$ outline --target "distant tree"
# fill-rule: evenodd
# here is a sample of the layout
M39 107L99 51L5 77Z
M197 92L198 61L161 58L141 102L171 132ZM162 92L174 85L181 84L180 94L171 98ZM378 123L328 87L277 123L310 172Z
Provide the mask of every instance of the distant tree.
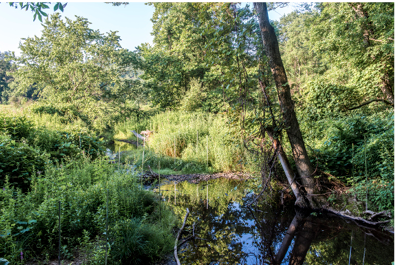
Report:
M112 115L122 115L126 109L125 103L133 97L133 89L138 81L127 77L130 72L130 67L136 60L134 53L122 48L119 43L120 38L114 31L103 35L97 30L90 29L88 20L78 16L74 21L67 18L64 23L59 14L54 14L43 23L42 37L25 38L20 46L21 56L12 58L19 68L13 74L15 78L13 88L16 93L25 93L33 84L37 89L38 96L55 107L65 105L72 106L74 112L83 114L90 123L109 123Z
M241 93L249 93L257 83L252 77L263 68L260 60L255 60L262 56L261 49L256 48L262 45L258 38L259 28L252 12L248 6L241 8L239 4L223 3L153 3L155 10L152 20L153 26L154 46L143 45L139 47L140 54L143 58L141 67L144 71L142 78L146 80L146 84L150 92L153 104L158 105L163 108L176 108L183 99L191 95L190 91L192 80L199 80L201 87L206 89L206 101L201 103L202 110L213 112L226 111L229 101L240 102L239 97Z

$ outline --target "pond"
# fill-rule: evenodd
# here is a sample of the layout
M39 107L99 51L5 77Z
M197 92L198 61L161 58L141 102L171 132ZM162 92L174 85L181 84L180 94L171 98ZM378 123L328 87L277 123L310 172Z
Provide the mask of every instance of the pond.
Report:
M208 181L202 181L198 183L182 182L167 182L161 185L160 192L167 205L172 208L182 222L188 208L190 212L184 232L184 238L195 233L195 239L189 241L181 247L178 254L181 264L391 264L394 260L394 236L390 233L367 227L360 226L337 217L322 214L305 216L296 213L292 205L279 205L280 198L275 194L269 195L248 207L253 194L252 181L241 181L225 179L213 179ZM132 145L116 142L116 146L108 146L107 155L117 160L116 152L121 152L136 149ZM158 186L155 191L159 192Z
M310 215L306 217L296 213L293 207L280 205L276 196L267 196L251 207L247 207L247 203L251 201L252 194L248 181L238 181L223 179L217 179L196 183L190 183L186 181L178 183L169 182L161 186L162 197L182 221L186 213L186 207L190 212L185 229L185 237L192 234L194 226L195 239L189 241L181 247L178 254L181 264L352 264L390 264L394 259L394 241L393 234L370 228L360 226L333 216L317 214L318 216Z

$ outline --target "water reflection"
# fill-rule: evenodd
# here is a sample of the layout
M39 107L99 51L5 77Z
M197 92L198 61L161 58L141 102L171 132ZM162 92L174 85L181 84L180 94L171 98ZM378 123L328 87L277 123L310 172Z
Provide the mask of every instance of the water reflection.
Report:
M390 264L393 260L393 237L383 232L358 226L330 216L305 216L300 213L296 213L292 207L285 207L275 203L280 200L274 195L263 200L253 207L247 207L249 183L231 180L219 179L195 184L183 182L177 184L171 183L162 186L162 193L181 220L185 215L187 207L191 213L187 222L190 234L194 223L196 236L195 240L189 241L188 245L178 254L182 264L350 264L371 264ZM350 244L352 248L350 257Z

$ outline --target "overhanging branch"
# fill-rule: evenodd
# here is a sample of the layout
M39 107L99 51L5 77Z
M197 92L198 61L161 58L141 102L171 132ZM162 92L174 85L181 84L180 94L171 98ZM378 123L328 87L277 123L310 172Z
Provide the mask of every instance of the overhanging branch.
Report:
M386 100L382 99L372 99L374 100L370 100L361 104L361 105L350 108L347 108L347 110L352 110L357 109L374 102L382 102L393 107L394 105L394 104Z

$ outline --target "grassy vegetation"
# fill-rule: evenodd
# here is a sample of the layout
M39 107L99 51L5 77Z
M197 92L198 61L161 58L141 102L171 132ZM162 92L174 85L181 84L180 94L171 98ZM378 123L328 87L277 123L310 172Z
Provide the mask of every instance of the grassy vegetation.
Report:
M162 168L167 168L181 173L212 172L251 171L254 165L247 162L251 159L250 155L241 148L240 139L236 128L229 126L228 121L226 116L221 114L213 114L201 112L195 112L173 111L158 114L147 119L141 120L131 119L126 122L118 124L115 128L115 139L136 139L131 130L139 132L146 130L152 130L154 133L147 143L145 151L144 164L156 169L159 161ZM141 148L123 156L124 161L131 161L138 166L142 166L142 150Z
M57 257L59 234L59 201L61 206L61 259L72 259L77 256L83 259L84 264L104 264L106 235L108 235L108 264L146 264L161 258L171 250L174 239L172 229L178 223L175 216L152 191L142 189L135 169L129 165L122 166L110 164L108 157L104 156L105 145L90 131L81 131L77 124L62 126L54 116L38 115L32 118L25 114L23 109L7 108L8 112L3 112L0 119L0 157L1 182L0 199L0 256L13 264L25 264L26 260L44 262ZM110 224L106 232L106 221ZM108 209L108 219L105 217Z
M159 259L169 251L173 242L172 228L176 225L177 219L152 191L141 190L138 173L143 167L163 174L199 173L203 172L256 171L260 164L253 161L254 157L242 148L238 132L234 126L230 126L225 115L196 112L174 111L138 118L132 117L114 125L115 139L136 139L130 130L140 132L147 129L155 132L143 148L116 141L115 151L121 151L121 162L123 166L109 164L108 158L104 156L105 144L94 133L77 122L63 123L56 114L32 114L27 107L17 107L2 106L0 147L4 158L0 160L2 188L0 202L1 215L0 226L0 256L17 264L22 262L19 253L24 252L24 258L42 260L56 257L58 234L58 203L61 202L62 243L62 258L72 258L78 255L91 264L101 264L105 253L105 231L107 197L109 208L109 262L115 264L124 263L143 264ZM393 209L393 159L393 113L379 116L356 116L334 120L303 128L307 144L316 148L310 150L313 163L318 158L321 168L352 187L352 191L361 202L365 201L367 189L369 210ZM339 203L336 198L330 196L329 203Z
M136 172L127 167L116 170L117 166L109 164L107 158L99 158L93 161L87 158L83 158L56 165L47 165L44 175L33 174L30 191L26 193L12 187L7 182L0 192L1 219L0 226L2 233L0 240L0 255L16 264L20 261L20 252L24 253L25 259L40 259L46 256L55 258L58 248L58 236L59 200L61 204L61 226L63 253L61 257L65 258L66 249L73 254L77 249L81 253L87 252L81 243L88 234L90 240L97 238L94 252L87 259L94 259L103 263L105 243L107 200L108 209L110 260L115 264L123 263L142 264L158 259L171 250L171 246L173 241L172 228L176 224L176 220L169 209L165 208L153 192L142 189L138 184Z

